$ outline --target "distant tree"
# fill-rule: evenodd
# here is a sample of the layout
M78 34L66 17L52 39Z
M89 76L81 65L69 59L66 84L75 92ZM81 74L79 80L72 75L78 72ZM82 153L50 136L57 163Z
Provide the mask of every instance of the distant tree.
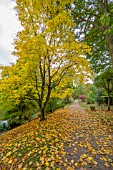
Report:
M76 97L76 98L82 95L86 95L86 88L85 84L79 83L76 85L75 92L76 93L74 93Z
M93 84L88 84L90 85L86 85L86 91L87 95L86 102L90 104L96 102L97 89L95 85Z

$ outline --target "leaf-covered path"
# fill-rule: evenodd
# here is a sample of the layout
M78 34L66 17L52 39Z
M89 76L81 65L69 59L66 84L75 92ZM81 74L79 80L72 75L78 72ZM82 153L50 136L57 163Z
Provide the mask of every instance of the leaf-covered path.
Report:
M87 112L84 110L72 108L70 109L60 109L49 115L47 121L41 122L37 119L30 122L12 130L1 135L0 138L1 147L0 160L1 170L34 170L44 170L42 169L49 170L84 170L113 170L113 134L111 130L106 125L102 124L101 120L98 112Z
M109 128L104 125L102 125L101 121L96 117L95 113L90 113L80 110L75 112L73 108L73 123L75 127L75 129L71 136L70 140L69 141L65 143L64 152L66 153L64 157L63 162L65 162L62 167L61 169L67 169L64 167L70 167L70 170L72 169L81 170L85 169L90 170L88 169L99 170L113 170L113 134Z
M75 111L76 110L83 110L83 108L79 105L78 100L76 100L72 103L74 104L71 104L70 109Z

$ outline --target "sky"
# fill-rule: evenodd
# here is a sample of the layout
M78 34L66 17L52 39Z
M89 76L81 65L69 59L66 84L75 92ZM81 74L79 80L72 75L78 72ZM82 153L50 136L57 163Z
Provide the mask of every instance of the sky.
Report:
M0 66L1 64L4 65L9 65L11 62L15 62L16 58L11 54L14 50L14 45L12 44L14 41L14 39L18 31L22 29L22 28L19 21L18 20L16 15L16 11L14 9L15 4L14 1L10 0L0 0Z

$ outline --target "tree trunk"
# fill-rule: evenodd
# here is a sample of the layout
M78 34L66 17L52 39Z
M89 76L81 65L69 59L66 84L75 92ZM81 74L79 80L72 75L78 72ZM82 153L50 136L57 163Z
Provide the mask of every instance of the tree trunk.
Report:
M106 38L108 49L109 52L111 57L112 66L113 68L113 34L109 33L108 32L107 30L111 27L112 21L111 17L110 20L109 24L106 25L106 23L103 27L102 25L104 31L106 31L105 35L106 33ZM99 6L100 4L101 13L103 14L108 13L109 14L110 13L108 5L108 0L103 0L105 1L101 0L98 0Z
M108 81L108 110L110 110L110 90L109 87L110 89L109 85L110 81Z
M42 121L46 120L45 115L45 109L43 108L41 108L41 114L40 121Z
M112 66L113 68L113 35L109 35L107 36L106 37L108 46L111 58Z
M108 109L110 112L110 93L108 96Z

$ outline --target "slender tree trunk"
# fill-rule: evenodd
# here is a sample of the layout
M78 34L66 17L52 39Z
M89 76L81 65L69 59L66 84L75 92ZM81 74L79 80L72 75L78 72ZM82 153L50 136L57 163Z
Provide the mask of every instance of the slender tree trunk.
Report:
M102 25L104 31L106 31L106 38L108 49L109 52L111 57L112 66L113 68L113 34L108 33L107 29L108 30L111 26L112 22L112 20L110 20L109 24L106 25L106 23L103 27ZM103 14L108 13L109 14L110 13L108 5L108 0L98 0L99 6L100 4L101 13Z
M110 110L110 94L108 94L108 110Z
M113 68L113 35L107 35L106 38L109 50L110 56L111 56L112 66Z
M45 119L45 110L41 100L38 100L38 104L40 109L40 121L46 120Z
M41 108L41 116L40 121L42 121L46 120L45 115L45 109L43 108Z
M109 85L110 81L108 81L108 110L110 110L110 90L109 87L110 89Z
M40 121L42 121L46 119L45 114L45 110L49 101L51 92L51 89L49 85L48 90L48 92L45 103L43 105L42 102L43 102L42 99L39 103L39 105L41 113L41 117Z

